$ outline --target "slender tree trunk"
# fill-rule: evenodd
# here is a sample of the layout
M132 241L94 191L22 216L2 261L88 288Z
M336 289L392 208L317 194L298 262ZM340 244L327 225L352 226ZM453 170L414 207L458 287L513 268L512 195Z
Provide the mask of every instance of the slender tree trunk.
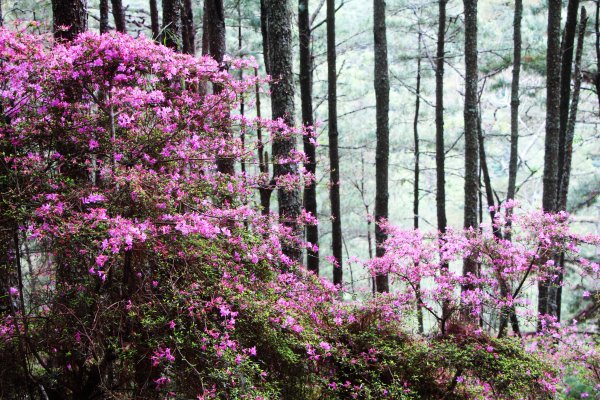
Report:
M569 115L571 88L571 77L574 49L574 45L577 27L577 13L579 5L579 0L569 0L567 9L567 13L561 46L560 95L560 125L558 163L558 173L559 183L564 167L565 155L564 151L565 149L566 133ZM558 187L556 195L558 200L560 196L560 187Z
M374 0L374 28L375 60L374 81L376 101L376 186L375 209L375 223L376 256L381 257L386 253L382 245L388 237L379 224L383 220L388 219L388 201L389 197L388 186L389 146L389 78L387 48L386 21L386 5L385 0ZM376 285L378 293L389 292L389 283L387 274L377 274L376 279Z
M516 182L518 171L518 151L519 129L518 123L520 99L519 98L520 73L521 67L521 49L522 45L521 34L521 25L523 9L522 0L515 0L515 4L513 26L513 66L511 88L511 132L510 149L509 176L507 192L507 200L514 200L516 189ZM512 209L507 209L508 220L505 235L509 241L511 238L511 221Z
M123 33L127 33L126 21L126 17L123 6L122 0L111 0L113 17L115 22L115 26L117 31Z
M223 4L223 0L206 0L206 9L208 25L207 29L208 35L208 41L209 53L212 58L219 63L221 69L225 69L224 58L226 49L225 22L225 17ZM224 174L233 175L235 172L235 166L234 159L230 157L224 157L217 160L217 167L218 171ZM228 140L232 137L228 119L221 129ZM222 90L222 85L218 83L213 83L213 93L220 93Z
M157 2L157 0L149 0L150 15L151 23L152 38L156 40L158 39L160 34L159 17Z
M99 25L100 34L108 33L109 29L109 5L108 0L100 0L99 6L100 16Z
M496 215L494 195L487 161L483 131L481 127L481 113L479 113L478 132L479 148L481 172L483 179L487 205L489 211L490 219L492 223L492 232L496 240L502 240L503 236L500 226L494 225ZM520 335L519 323L514 305L510 307L505 307L500 310L500 317L498 333L498 337L504 337L510 319L514 333ZM502 298L507 299L510 294L509 284L503 276L501 271L497 271L496 277ZM482 216L479 217L482 221Z
M522 0L515 0L515 7L513 23L513 65L511 89L511 135L510 148L509 177L507 193L507 200L513 200L516 193L516 183L518 168L518 150L519 130L518 121L520 100L519 99L519 93L521 62L521 49L522 45L521 34L521 25L523 9ZM514 305L509 311L510 315L505 309L501 312L498 336L503 338L507 327L509 317L514 332L520 336L519 322ZM510 207L506 212L507 216L507 220L504 238L510 241L512 237L511 229L512 225L511 219L513 211Z
M270 63L269 61L270 57L270 53L269 46L270 42L269 35L269 26L267 4L269 0L260 0L261 18L261 29L263 52L263 57L266 74L271 75Z
M341 210L340 199L340 173L338 143L337 106L337 78L336 55L335 28L335 0L327 0L327 52L328 74L328 127L329 147L330 169L330 180L329 184L330 190L332 230L332 251L336 264L333 269L333 283L337 285L343 285L342 240Z
M542 208L546 212L552 213L557 210L558 167L560 124L560 60L561 0L548 0L548 28L547 51L547 66L546 131L544 161ZM542 315L549 314L556 315L555 297L551 292L552 282L547 280L538 282L538 313ZM538 330L541 329L541 323L538 323Z
M444 77L445 47L446 13L446 6L447 0L439 0L439 14L435 77L436 75L436 84L435 93L436 99L435 114L436 136L436 171L437 183L436 198L437 220L438 231L445 234L447 222L445 198L445 157L444 134Z
M162 41L164 45L176 51L180 51L182 47L181 44L181 0L162 0L163 22L162 38L163 37Z
M574 80L574 85L570 108L569 117L566 129L566 133L564 153L564 167L560 176L559 193L560 191L558 206L558 210L566 210L567 204L572 158L572 147L574 136L578 106L581 88L582 77L581 64L585 35L585 31L588 19L585 7L582 7L579 28L573 76Z
M272 119L281 119L289 126L295 126L294 84L292 50L292 13L290 0L264 0L269 53L268 61L270 72L274 79L271 83L271 97ZM300 215L302 203L300 190L296 188L292 189L279 188L277 193L278 197L279 216L282 223L292 231L292 235L297 238L301 237L301 231L296 219ZM280 160L289 156L296 148L296 140L295 136L285 137L276 134L272 142L272 154L274 163L273 176L275 180L283 176L297 176L299 172L297 164L289 163L281 163ZM302 252L296 244L285 244L284 253L293 260L300 262L302 257Z
M445 182L445 156L444 133L444 74L445 52L446 14L446 5L448 0L438 0L438 26L437 41L435 75L435 92L436 102L435 106L436 146L435 154L436 162L436 204L437 226L439 234L443 235L446 231L447 222L446 209ZM444 331L445 322L448 317L448 304L444 303L442 309L442 313L441 330ZM441 270L447 271L448 265L444 264Z
M419 199L420 159L419 136L419 132L418 128L419 124L420 100L421 92L421 52L422 34L419 30L418 39L417 70L415 94L415 112L413 124L414 150L414 174L413 197L413 227L415 230L419 229ZM416 295L417 305L417 318L419 333L423 334L424 330L422 301L421 294L421 283L420 281L416 283L417 291ZM418 268L417 264L414 268Z
M238 25L238 53L240 57L242 57L243 41L243 32L242 9L241 11L242 5L241 0L237 2ZM241 129L240 136L242 152L245 152L246 144L245 129ZM240 100L240 114L243 118L245 115L245 98L243 95ZM242 174L246 174L246 163L243 158L240 163L241 170ZM238 74L239 72L239 80L243 82L244 76L244 70L240 68Z
M268 161L269 159L268 152L264 150L264 144L262 134L262 130L259 126L257 130L257 148L259 164L259 171L263 176L268 177L269 175L269 166ZM269 187L259 187L261 210L262 215L268 215L270 212L270 201L272 189ZM257 82L255 87L256 107L256 113L259 120L262 116L260 94L260 86ZM255 77L258 77L258 68L255 68Z
M193 55L195 55L195 28L193 18L193 13L192 0L183 0L183 7L181 15L182 19L182 35L183 53Z
M62 41L71 41L80 33L86 31L87 27L87 0L52 0L53 22L53 30L55 39Z
M478 225L477 220L478 187L478 81L477 40L477 0L463 0L465 17L465 90L464 113L465 159L464 214L464 229L476 229ZM478 272L477 261L470 257L464 259L463 276L476 276ZM463 286L463 290L473 290L474 286L468 283ZM465 311L464 315L469 319L469 313Z
M573 74L574 80L574 85L570 108L569 117L566 129L564 155L564 162L559 181L559 187L558 210L566 210L570 178L571 169L574 133L582 79L581 64L587 19L588 20L585 7L581 7L581 14L580 19L574 70ZM564 252L560 256L560 264L561 270L559 274L559 282L556 295L556 305L557 317L560 321L561 314L562 298L562 284L565 265L565 261Z
M312 72L313 66L311 50L311 32L309 8L309 0L299 0L298 5L298 18L300 50L300 83L302 115L302 122L305 127L314 127L312 95ZM304 208L309 212L316 217L317 213L316 182L312 181L304 190ZM316 149L309 136L304 136L303 141L304 151L308 160L305 166L308 172L314 175L316 172ZM318 250L307 249L307 269L319 275L319 254ZM306 227L306 240L313 245L318 246L318 225L310 225Z
M209 38L210 38L209 28L210 24L209 19L209 2L212 0L204 0L203 7L202 30L202 46L201 53L203 56L209 54L210 50Z

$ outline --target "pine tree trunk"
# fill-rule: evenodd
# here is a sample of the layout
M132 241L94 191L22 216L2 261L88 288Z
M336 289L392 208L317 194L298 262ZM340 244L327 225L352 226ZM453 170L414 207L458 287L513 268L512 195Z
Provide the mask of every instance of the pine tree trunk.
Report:
M53 30L55 39L61 41L71 41L80 33L86 31L87 27L87 0L52 0L53 22Z
M560 60L561 0L548 0L548 28L546 77L547 81L546 106L546 131L544 161L542 207L544 211L551 213L557 211L558 165L560 126ZM538 313L542 315L551 314L556 315L556 309L555 298L552 294L552 281L538 281ZM538 331L542 324L538 323Z
M515 0L515 4L513 26L513 66L511 88L511 101L510 105L511 109L511 128L510 151L509 172L507 194L507 200L514 200L516 192L516 183L518 171L518 151L519 129L518 122L520 101L519 96L521 61L521 49L522 45L521 34L521 25L523 9L522 0ZM508 241L511 239L511 226L510 217L512 214L512 208L506 211L508 216L507 229L505 235Z
M207 27L209 53L212 58L219 63L221 70L227 67L223 64L226 49L225 24L225 17L223 4L223 0L206 0L206 4L207 20L209 23ZM235 166L234 159L229 157L217 158L217 168L220 173L231 175L235 174ZM228 142L232 137L229 120L220 128L224 133ZM213 83L213 93L220 93L222 90L222 85L218 83Z
M414 155L414 173L413 196L413 227L415 230L419 229L419 199L420 159L419 134L418 128L419 124L421 85L421 55L422 33L419 31L418 39L417 71L415 93L415 111L413 123ZM424 333L423 311L421 293L421 281L416 283L417 317L418 328L420 335ZM417 264L414 268L418 268Z
M292 51L293 47L291 2L287 0L264 0L269 52L268 62L271 75L276 79L271 82L271 98L272 118L276 120L280 118L289 126L295 126L294 84ZM296 219L301 213L302 202L300 190L296 188L292 189L279 188L277 192L279 215L281 222L291 230L293 235L297 238L301 237L301 231ZM276 135L272 140L273 176L275 180L282 176L297 176L299 173L297 165L292 163L280 163L281 159L289 156L296 148L296 140L295 136L283 137ZM295 244L285 244L284 253L293 260L301 262L302 250Z
M465 17L465 89L464 112L465 158L464 214L464 229L478 228L477 208L478 200L478 157L478 72L477 49L477 0L463 0ZM464 259L463 270L463 276L477 276L477 262L472 258L468 257ZM463 290L473 290L474 286L468 283L463 286Z
M212 0L204 0L203 6L202 27L202 46L201 53L203 56L209 54L210 50L209 39L210 35L209 30L209 2Z
M193 18L193 13L192 0L183 0L183 7L181 15L182 19L182 37L183 53L193 55L195 54L195 28Z
M572 148L579 100L581 87L582 77L581 64L587 19L586 11L585 7L581 7L581 12L575 60L575 68L573 73L574 81L574 85L570 108L568 123L567 122L564 149L564 162L559 181L559 187L558 210L567 210L567 205L572 159ZM562 285L565 263L564 252L560 257L560 263L561 271L559 274L559 278L556 296L556 305L557 317L560 321L561 314L562 298Z
M444 134L444 71L446 15L446 6L447 0L439 0L438 4L439 8L439 15L435 72L436 82L435 94L436 98L435 113L436 137L436 174L437 180L436 197L437 223L438 231L442 233L446 232L447 219L446 215L445 194L445 157Z
M333 269L333 283L337 285L343 285L342 240L341 212L340 197L340 173L338 143L337 106L337 78L335 28L335 0L327 0L326 8L327 10L327 53L328 75L328 127L329 147L330 169L330 180L329 184L330 190L332 230L332 251L336 264Z
M159 21L159 17L157 4L157 0L149 0L150 15L151 23L152 38L156 41L159 37L160 31Z
M386 5L385 0L374 0L374 29L375 57L374 82L376 101L376 185L375 208L375 221L376 257L382 257L385 253L383 245L388 235L380 228L379 221L388 219L388 202L389 198L388 185L389 150L389 78L387 48L386 21ZM376 288L379 293L388 292L389 288L388 274L376 274Z
M302 122L304 126L311 127L314 125L312 94L312 71L313 67L311 47L311 32L309 8L309 0L299 0L298 7L299 42L300 52L300 83L302 115ZM309 212L316 217L317 213L316 182L313 182L304 189L304 208ZM311 143L310 138L305 136L303 140L304 151L308 159L305 166L307 171L314 175L316 171L316 147ZM307 269L319 275L319 252L307 249ZM310 225L306 227L306 238L307 242L318 246L318 225Z
M111 0L113 17L115 22L115 27L117 31L123 33L127 33L126 20L126 16L122 4L122 0Z
M569 116L571 89L571 77L575 39L577 27L577 13L579 4L579 0L569 0L567 9L567 13L561 46L560 95L560 125L558 163L558 173L559 183L564 168L565 156L565 146L567 131L566 133ZM560 196L560 185L557 186L557 200Z
M269 26L267 4L268 0L260 0L261 17L260 19L261 25L261 29L263 53L263 57L266 74L271 75L270 63L269 61L270 57L269 42L270 44L269 33Z
M99 23L99 28L100 34L108 33L109 29L109 7L108 0L100 0L99 7L100 16Z
M180 51L182 46L181 45L181 0L162 0L163 17L162 38L161 42L166 46L176 51Z
M435 74L435 95L436 99L435 110L435 117L436 135L435 144L436 148L435 152L436 164L436 211L438 232L443 235L446 231L447 222L446 209L445 182L445 156L444 133L444 74L445 52L446 10L446 5L448 0L438 0L438 27L436 51ZM445 322L448 317L448 304L444 304L442 308L442 315L441 330L444 331L445 327ZM442 264L442 270L448 270L448 264Z

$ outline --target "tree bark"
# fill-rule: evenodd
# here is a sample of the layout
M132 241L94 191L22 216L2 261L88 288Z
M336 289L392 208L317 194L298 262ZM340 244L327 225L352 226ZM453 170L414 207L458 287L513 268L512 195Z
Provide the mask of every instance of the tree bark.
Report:
M340 173L338 143L337 102L337 78L336 55L335 28L335 0L327 0L326 8L327 12L327 53L328 75L328 127L330 170L330 180L329 184L330 190L331 214L332 228L332 251L336 264L333 268L333 283L337 285L343 285L342 240L341 210L340 199Z
M272 119L281 119L289 126L295 126L294 81L293 72L292 13L290 0L264 0L264 10L266 14L266 25L267 29L269 54L268 61L270 72L273 77L271 84L271 97ZM301 237L301 231L296 219L300 214L302 204L300 190L296 188L292 189L279 188L277 193L280 222L291 230L293 236L297 238ZM295 136L284 137L275 133L272 143L272 155L274 163L273 174L275 181L281 177L298 175L298 165L291 163L281 163L280 159L288 157L290 153L296 150L296 140ZM286 255L297 262L301 262L302 250L295 244L286 244L283 250Z
M419 122L421 87L421 54L422 32L419 31L418 38L417 71L415 93L415 111L413 123L414 155L414 173L413 196L413 227L415 230L419 229L419 199L420 159L419 134L418 126ZM420 335L424 333L423 310L421 303L421 283L420 281L416 283L417 293L416 292L417 307L417 321ZM418 268L417 264L414 268Z
M162 43L166 46L176 51L180 51L182 46L181 45L181 0L162 0L163 16Z
M311 48L311 32L309 8L309 0L299 0L298 5L298 16L300 59L300 83L302 115L302 121L304 126L313 128L314 124L312 94L312 73L313 65ZM306 211L317 217L316 182L312 182L304 188L304 207ZM304 151L308 160L305 167L308 172L314 175L316 172L316 150L315 145L311 142L310 137L304 136L303 141ZM319 275L319 250L307 249L307 269ZM306 241L318 247L318 225L310 225L306 227Z
M567 9L567 13L561 46L560 95L560 125L558 163L558 173L559 183L564 168L565 156L565 146L567 131L566 133L569 116L571 89L571 77L574 49L574 45L577 27L577 13L579 4L579 0L569 0ZM557 200L560 196L560 184L557 189Z
M202 46L201 53L204 57L204 55L208 55L210 51L209 39L210 35L209 30L209 2L212 0L204 0L203 7L202 30Z
M437 220L438 231L443 234L446 230L447 220L445 202L445 157L444 134L444 78L446 13L446 6L447 0L439 0L438 4L439 8L439 15L435 74L436 80L435 94L436 98L435 113L436 137L436 173L437 181L436 198Z
M560 172L559 181L559 185L558 210L567 210L567 205L572 159L572 149L581 85L582 79L581 64L587 19L586 11L585 7L581 7L581 12L574 68L573 76L574 80L574 85L565 137L564 150L563 167ZM560 256L560 269L558 280L558 286L556 290L556 309L558 321L561 316L562 296L562 286L565 263L564 252Z
M108 33L109 29L109 7L108 0L100 0L99 7L100 16L99 23L99 28L100 34Z
M542 207L544 212L551 213L557 211L558 165L560 126L560 58L561 0L548 0L548 28L547 51L547 63L546 67L547 73L546 114L546 129L544 161ZM551 293L552 282L547 280L538 282L538 314L545 315L549 313L556 315L556 309L555 298ZM538 323L538 331L542 324Z
M151 25L152 37L155 41L159 38L160 30L159 21L159 17L157 4L157 0L149 0L150 15L151 21Z
M195 55L195 28L193 18L193 13L192 0L183 0L183 7L181 15L182 19L182 37L183 53L193 55Z
M223 62L226 49L225 22L225 17L223 4L223 0L206 0L206 7L208 26L207 25L208 33L208 40L209 54L220 64L224 63Z
M111 0L113 17L115 22L115 26L117 31L123 33L127 33L126 18L122 3L122 0Z
M54 38L59 41L71 41L79 34L87 30L87 0L52 0L53 22L53 26Z
M265 71L269 76L271 74L270 65L269 58L270 60L270 54L269 45L270 41L269 36L269 26L267 5L266 3L270 0L260 0L261 17L260 19L261 25L261 29L263 52L263 56Z
M208 26L207 25L209 54L214 60L218 62L222 70L226 69L224 62L224 58L226 49L225 24L225 17L223 4L223 0L206 0L206 7ZM224 174L233 175L235 172L235 166L234 159L230 157L217 158L217 167L218 171ZM222 130L228 141L232 138L231 131L228 118L222 127ZM222 85L218 83L213 83L213 93L220 93L222 90Z
M518 121L520 100L519 99L520 74L521 66L521 50L522 46L521 31L521 25L523 9L522 0L515 0L515 4L513 24L513 66L511 88L511 101L510 105L511 109L511 129L510 150L509 175L507 193L507 200L514 200L516 192L516 182L518 171L518 150L519 130ZM512 209L507 209L508 220L505 235L508 240L511 240L511 221Z
M374 0L374 19L375 67L374 72L375 78L374 82L376 101L376 186L375 209L375 221L376 257L382 257L385 253L383 245L388 236L378 223L388 218L388 201L389 197L388 186L389 151L389 78L387 48L386 21L386 5L385 0ZM379 293L388 292L390 287L387 274L376 274L376 288Z
M464 229L477 228L478 180L478 104L478 72L477 49L477 0L463 0L465 17L465 89L464 112L465 160L464 210ZM463 276L476 276L478 272L477 261L470 257L466 257L463 264ZM468 283L462 286L463 291L475 289L472 284ZM470 318L469 312L464 312L465 317Z
M443 235L446 231L447 222L446 209L445 182L445 155L444 132L444 74L445 52L446 14L446 5L448 0L438 0L438 25L435 73L435 95L436 99L435 110L435 117L436 135L435 144L436 148L435 152L436 164L436 206L437 226L439 234ZM443 304L442 315L441 329L444 330L445 322L448 316L448 304ZM443 263L442 268L444 271L448 269L448 265Z

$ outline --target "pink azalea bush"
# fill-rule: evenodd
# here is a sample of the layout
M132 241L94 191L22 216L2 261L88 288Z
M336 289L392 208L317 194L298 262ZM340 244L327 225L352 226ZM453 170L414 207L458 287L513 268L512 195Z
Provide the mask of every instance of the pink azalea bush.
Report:
M385 257L368 264L374 272L389 272L397 281L395 293L359 302L339 301L339 288L311 274L284 254L285 246L306 246L273 215L263 215L255 204L256 189L268 183L268 177L250 173L220 174L218 160L254 162L255 143L238 141L240 131L249 137L259 129L267 136L310 134L274 121L236 115L237 103L264 82L251 76L239 81L209 58L194 58L122 34L83 34L70 44L56 44L46 37L2 29L0 33L1 169L0 219L4 228L0 288L0 397L65 399L120 398L274 399L411 398L546 398L560 389L560 369L546 358L587 366L594 353L578 358L555 346L530 349L517 337L494 338L494 328L468 325L457 317L462 309L484 319L513 312L526 321L524 285L557 274L548 254L561 250L575 252L577 242L596 240L570 234L565 216L535 215L512 224L523 228L509 242L484 232L450 232L440 239L417 231L404 232L390 226ZM436 318L441 328L423 337L410 332L416 303ZM466 256L477 257L482 269L478 276L463 278L445 265ZM280 177L274 190L297 187L312 176ZM304 154L296 152L274 162L303 163ZM230 68L254 68L252 61L231 61ZM571 349L593 349L593 344L570 342ZM316 223L315 217L303 212L298 223ZM27 271L24 257L38 254ZM590 271L598 271L597 264L578 262ZM474 289L459 291L468 282Z

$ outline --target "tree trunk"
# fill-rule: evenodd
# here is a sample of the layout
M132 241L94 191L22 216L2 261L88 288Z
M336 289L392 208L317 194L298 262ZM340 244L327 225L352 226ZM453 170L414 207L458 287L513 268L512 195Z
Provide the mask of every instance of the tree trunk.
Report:
M376 100L376 186L375 209L375 223L376 256L381 257L386 253L382 245L388 237L378 223L388 218L388 201L389 197L388 186L389 146L389 78L387 48L386 21L386 5L385 0L374 0L374 19L375 67L374 71L375 79L374 83ZM376 279L377 292L381 293L389 291L389 283L387 274L377 274Z
M313 128L314 124L312 96L312 70L313 66L311 50L311 32L309 8L308 0L299 0L298 5L298 16L300 59L300 83L302 115L302 122L304 126ZM313 182L304 189L304 208L314 216L317 217L316 182ZM316 172L316 148L307 135L303 139L304 151L308 160L305 166L307 171L314 175ZM319 250L307 249L307 269L319 275ZM306 240L313 245L318 246L318 225L310 225L306 227Z
M465 89L464 112L465 160L464 210L464 229L476 229L478 225L477 210L478 196L478 90L477 31L477 0L463 0L465 17ZM477 276L477 263L475 259L468 257L464 259L463 270L463 276ZM468 283L462 286L462 291L475 289L472 284ZM464 315L469 319L469 313L465 311Z
M195 55L195 28L193 18L193 13L192 0L183 0L183 7L181 15L182 19L182 37L183 53L193 55Z
M437 45L435 74L436 78L436 83L435 94L436 98L435 113L436 137L436 173L437 181L436 198L437 220L438 231L443 234L446 230L447 220L445 202L445 157L444 134L444 73L446 10L446 6L447 0L439 0L438 4L439 8L439 15Z
M547 51L547 62L546 127L545 149L544 156L543 188L542 207L544 211L551 213L557 211L558 164L560 125L560 58L561 0L548 0L548 28ZM548 281L538 281L538 313L544 315L550 313L556 316L556 306L551 288L552 282ZM538 323L538 331L542 324Z
M571 77L574 49L574 45L577 27L577 13L579 4L579 0L569 0L567 9L567 13L561 46L560 95L560 125L558 163L558 176L559 182L564 168L565 156L564 150L565 150L566 133L569 116L571 89ZM558 200L560 196L560 185L556 194Z
M127 33L126 20L126 16L122 4L122 0L111 0L113 17L115 22L115 26L117 31L123 33Z
M270 64L269 60L270 58L269 42L270 44L269 35L269 26L267 4L268 0L260 0L261 18L260 17L261 26L261 30L263 51L263 55L265 70L268 75L271 75Z
M333 283L336 285L343 285L342 241L341 210L340 201L340 173L338 143L337 106L337 78L336 55L335 28L335 0L327 0L327 53L328 75L328 127L330 170L330 190L332 233L332 251L336 264L333 268Z
M162 38L161 42L166 46L176 51L181 51L181 0L162 0L163 16Z
M572 149L578 105L579 101L582 77L581 64L587 19L586 11L585 7L581 7L581 12L575 60L575 67L573 75L574 79L574 85L565 137L563 166L559 180L559 185L558 210L567 210L567 204L572 158ZM561 269L558 279L559 279L556 296L556 305L557 317L560 321L561 314L562 298L562 285L565 263L564 252L560 257L560 265Z
M52 0L53 22L53 26L54 38L59 41L71 41L80 33L86 31L87 27L87 0Z
M202 46L201 53L203 56L209 54L210 50L209 39L210 35L209 30L209 2L212 0L204 0L203 7L202 30Z
M266 20L269 54L268 61L270 72L274 79L271 83L271 97L272 119L281 119L289 126L295 126L294 84L293 69L292 17L291 4L289 0L264 0L264 10L266 14ZM302 204L300 190L296 188L290 189L280 188L277 193L280 221L291 230L292 234L295 238L301 238L301 232L296 218L300 215ZM297 165L292 163L281 163L280 160L289 156L296 148L296 140L295 136L285 137L276 134L272 142L272 155L274 163L273 176L275 180L283 176L295 176L299 174ZM300 262L302 257L302 252L296 243L284 244L284 253L293 260Z
M514 200L516 192L516 182L518 171L518 150L519 130L518 121L520 100L519 99L520 72L521 68L521 49L522 45L521 34L521 25L523 9L522 0L515 0L515 7L513 25L513 66L511 88L511 101L510 105L511 109L511 129L510 150L509 175L507 193L507 200ZM508 240L511 240L511 221L512 209L507 209L508 220L505 235Z
M100 16L99 23L99 28L100 34L108 33L109 29L109 7L108 0L100 0L99 7Z
M259 170L262 175L266 177L269 177L269 166L268 162L269 158L268 153L264 149L264 144L262 136L262 130L259 126L257 129L257 148L259 164ZM270 202L272 190L270 186L259 187L261 210L262 215L268 215L270 212ZM255 88L256 108L257 119L262 117L260 94L260 85L257 81ZM258 68L255 68L255 77L258 77Z
M207 28L209 53L212 58L219 63L221 69L225 70L224 58L226 49L225 24L225 17L223 4L223 0L206 0L207 21L209 21ZM234 159L230 157L225 157L217 159L217 167L218 171L224 174L233 175L235 172L235 166ZM229 142L232 136L228 118L221 128ZM222 85L218 83L213 83L213 93L220 93L222 90Z
M208 40L209 54L220 64L224 63L223 62L226 49L225 22L225 17L223 4L223 0L206 0L206 8L208 24L207 28L208 30Z
M435 95L436 99L435 110L435 117L436 135L435 144L436 148L435 152L436 164L436 204L437 226L439 234L442 235L446 232L447 220L446 212L445 181L445 156L444 133L444 74L445 52L446 14L446 5L448 0L438 0L438 26L435 73ZM441 329L444 330L445 322L448 316L448 304L445 303L442 308L442 316ZM443 263L442 268L444 271L448 269L448 265Z
M420 107L421 85L421 53L422 33L419 31L418 38L417 71L415 94L415 111L413 125L414 151L414 174L413 197L413 227L415 230L419 229L419 189L420 165L419 131L418 130ZM420 281L416 283L417 291L416 295L417 305L417 320L419 333L424 334L423 311L421 303L421 283ZM418 268L417 264L414 268Z
M156 41L159 37L160 31L159 21L159 17L157 4L157 0L149 0L150 13L151 23L152 38Z

